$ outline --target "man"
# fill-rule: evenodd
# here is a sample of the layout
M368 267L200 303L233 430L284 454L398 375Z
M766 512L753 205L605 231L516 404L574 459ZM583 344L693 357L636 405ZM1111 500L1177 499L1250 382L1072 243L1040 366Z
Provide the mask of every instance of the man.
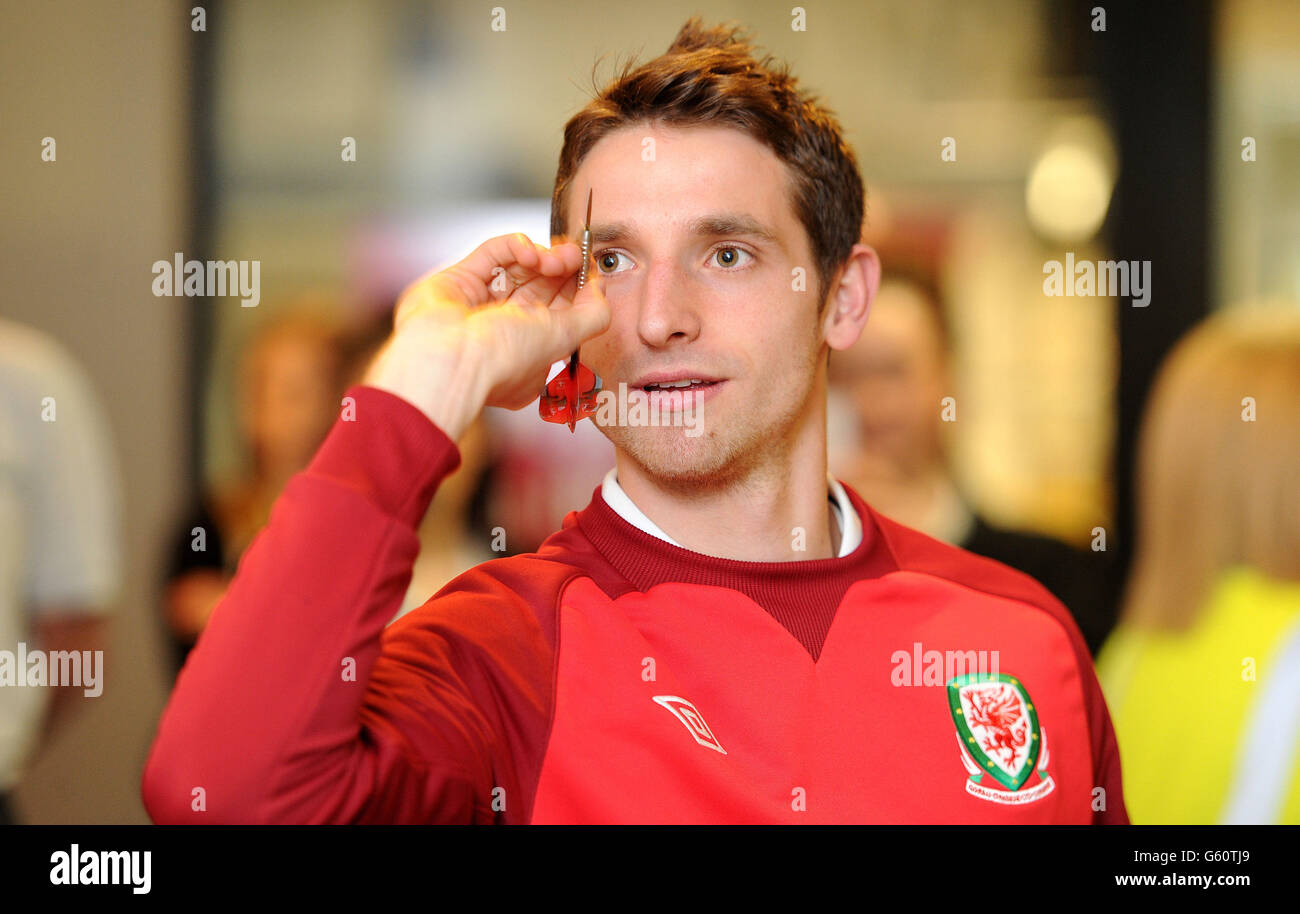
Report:
M1070 609L1094 657L1114 623L1118 593L1109 552L1084 552L1047 536L995 526L968 505L949 470L939 404L954 392L950 363L951 339L939 292L924 270L901 271L893 268L872 303L870 332L831 363L831 382L847 395L857 418L857 444L844 458L843 477L874 509L904 525L974 553L1000 561L1033 577Z
M863 211L862 179L834 118L732 34L690 21L664 56L622 76L567 125L553 203L552 242L573 234L594 188L592 280L576 292L581 253L571 242L545 249L518 235L491 239L459 264L412 287L398 304L394 332L316 458L286 489L180 677L143 776L144 801L156 822L1126 822L1110 722L1078 631L1064 608L1030 578L890 523L826 474L826 354L858 338L880 277L877 255L858 240ZM549 365L578 346L607 388L667 403L663 385L688 384L680 408L703 407L703 435L672 425L603 427L618 449L616 467L584 511L573 513L536 554L483 563L384 630L411 572L416 526L440 481L458 462L454 441L486 404L519 408L536 399ZM944 658L966 651L1000 657L1000 669L945 676ZM499 293L501 269L516 285Z
M40 329L0 319L0 653L0 825L13 824L19 819L11 798L35 752L59 727L64 727L87 698L82 666L77 665L77 685L65 681L55 661L73 654L85 658L102 657L112 613L121 591L120 514L120 471L99 397L84 369L60 342ZM86 674L102 675L102 665L97 663ZM46 662L43 667L30 662L34 656Z

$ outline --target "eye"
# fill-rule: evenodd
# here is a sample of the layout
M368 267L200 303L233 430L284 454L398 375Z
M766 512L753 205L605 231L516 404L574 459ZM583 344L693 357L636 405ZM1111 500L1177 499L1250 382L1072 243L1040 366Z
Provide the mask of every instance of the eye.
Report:
M743 258L747 257L752 259L753 255L744 249L734 245L728 245L716 248L712 259L720 266L730 269L744 262Z
M623 271L617 269L619 262L618 258L626 256L619 252L612 249L608 249L597 253L594 258L598 271L604 275L608 275Z

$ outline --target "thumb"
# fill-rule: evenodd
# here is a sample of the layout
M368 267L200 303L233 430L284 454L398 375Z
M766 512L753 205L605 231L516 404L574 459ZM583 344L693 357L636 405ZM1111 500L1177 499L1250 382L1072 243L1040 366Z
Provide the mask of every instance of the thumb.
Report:
M583 342L604 332L610 324L611 314L608 303L604 296L603 279L598 277L578 290L570 307L552 310L563 341L563 349L570 351L577 348Z

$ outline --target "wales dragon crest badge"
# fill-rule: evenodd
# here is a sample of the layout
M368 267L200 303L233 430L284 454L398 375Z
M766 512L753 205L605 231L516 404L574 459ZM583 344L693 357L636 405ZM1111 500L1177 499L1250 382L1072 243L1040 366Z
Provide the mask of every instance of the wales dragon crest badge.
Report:
M1009 805L1020 805L1038 800L1052 792L1054 784L1047 770L1049 758L1045 734L1040 725L1036 709L1025 686L1014 675L973 673L954 678L947 683L949 709L956 727L962 760L969 774L965 787L967 792L984 800ZM1027 786L1037 772L1037 783Z

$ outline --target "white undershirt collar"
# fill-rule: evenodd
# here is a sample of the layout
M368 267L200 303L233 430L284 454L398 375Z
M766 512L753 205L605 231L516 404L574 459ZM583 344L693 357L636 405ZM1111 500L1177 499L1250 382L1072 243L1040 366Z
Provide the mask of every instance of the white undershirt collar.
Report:
M619 516L638 529L678 547L684 548L665 533L634 504L616 480L616 467L610 469L603 479L601 493L604 500ZM841 532L841 541L838 557L845 557L854 551L862 541L862 528L860 519L842 485L828 473L828 496L834 516Z

